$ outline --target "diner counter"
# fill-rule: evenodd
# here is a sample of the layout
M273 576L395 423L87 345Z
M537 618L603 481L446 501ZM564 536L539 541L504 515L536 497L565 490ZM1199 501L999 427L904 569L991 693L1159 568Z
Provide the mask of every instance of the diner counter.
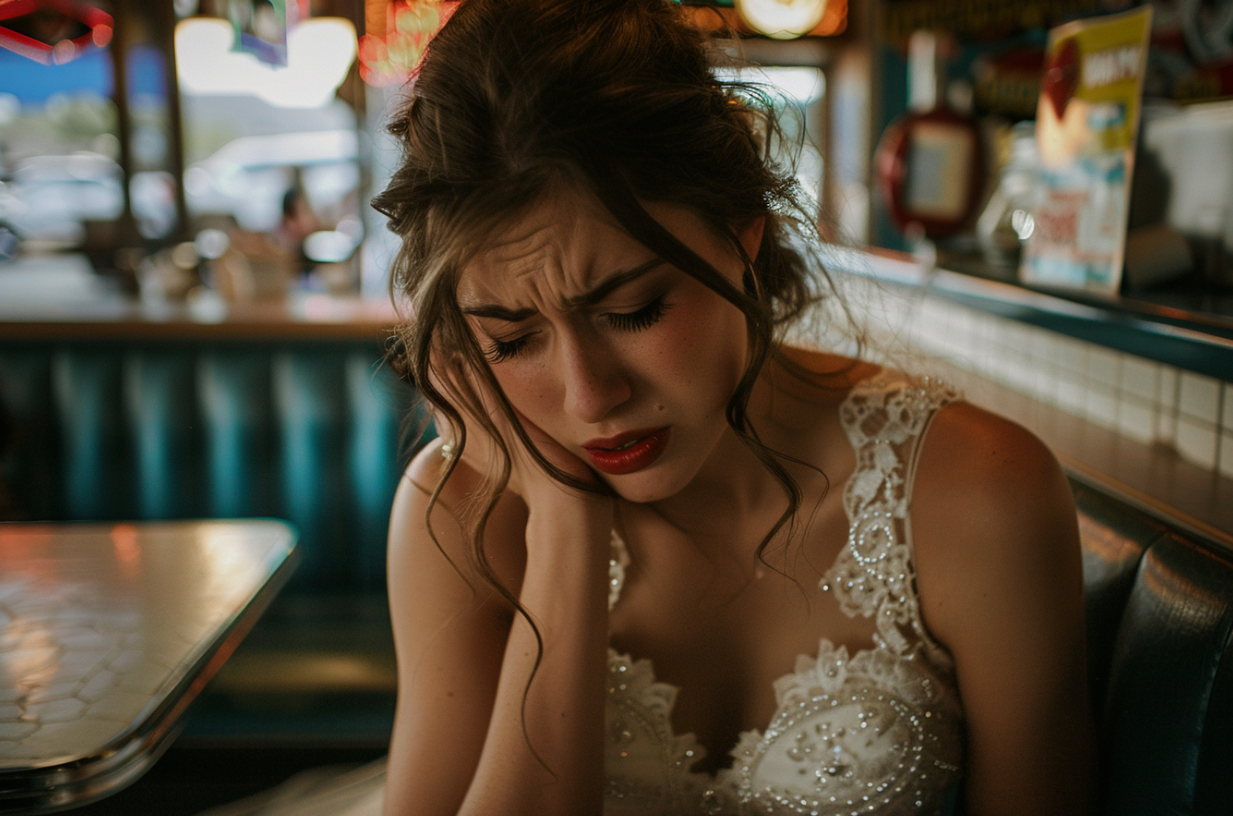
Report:
M236 304L225 302L215 291L199 289L185 302L138 298L122 292L114 280L95 275L84 256L58 255L23 259L0 266L0 339L54 339L157 340L162 339L383 340L400 319L387 298L340 297L318 292L294 291L282 300Z
M828 268L917 289L927 289L931 295L1109 348L1220 379L1228 379L1233 373L1233 318L1192 312L1130 298L1100 296L1076 292L1048 291L959 272L940 264L924 263L907 254L883 249L855 250L832 245L824 256Z

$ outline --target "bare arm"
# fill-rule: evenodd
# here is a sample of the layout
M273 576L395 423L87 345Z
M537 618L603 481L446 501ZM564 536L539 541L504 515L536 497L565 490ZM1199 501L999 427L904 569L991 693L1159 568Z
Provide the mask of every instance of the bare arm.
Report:
M953 653L967 722L966 802L971 816L1013 816L1017 814L1087 814L1093 811L1094 751L1084 661L1083 583L1075 510L1067 482L1049 450L1024 429L965 403L941 410L922 450L912 508L919 588L925 623Z
M468 566L467 542L448 508L460 506L480 478L465 461L459 464L431 521L441 549L430 538L425 521L429 489L442 467L437 443L414 460L396 498L390 534L389 585L399 670L399 701L390 753L385 814L574 814L599 813L602 784L603 683L607 636L606 582L608 538L612 523L610 500L580 497L524 474L536 498L529 504L507 491L490 520L485 546L498 576L534 618L545 643L541 664L528 689L538 650L533 629Z

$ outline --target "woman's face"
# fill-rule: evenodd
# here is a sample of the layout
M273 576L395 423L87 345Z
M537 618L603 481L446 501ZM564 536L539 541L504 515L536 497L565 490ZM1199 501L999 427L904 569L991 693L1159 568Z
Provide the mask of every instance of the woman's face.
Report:
M568 190L551 194L496 235L459 276L458 301L508 400L521 414L588 465L622 497L639 503L664 499L683 489L703 468L728 428L724 412L747 364L748 343L743 313L710 288L665 262L623 230L592 196ZM665 227L739 287L744 266L732 247L689 208L651 202L645 208ZM751 258L756 253L763 224L759 218L738 236Z

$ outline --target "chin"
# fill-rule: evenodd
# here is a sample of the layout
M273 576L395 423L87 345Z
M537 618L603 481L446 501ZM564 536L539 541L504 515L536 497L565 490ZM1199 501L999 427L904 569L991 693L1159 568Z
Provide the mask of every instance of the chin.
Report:
M646 504L668 499L680 492L688 483L689 479L682 479L676 474L669 473L666 468L658 469L654 467L642 471L619 476L600 474L602 480L622 499L631 503Z
M636 504L647 504L662 500L670 496L661 491L649 489L645 486L624 486L613 482L610 478L605 480L621 500Z

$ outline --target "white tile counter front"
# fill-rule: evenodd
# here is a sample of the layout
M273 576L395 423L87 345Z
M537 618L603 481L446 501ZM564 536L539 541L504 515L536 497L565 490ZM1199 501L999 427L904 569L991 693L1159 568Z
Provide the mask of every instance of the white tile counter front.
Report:
M296 532L287 524L272 520L124 524L0 524L0 813L44 812L98 798L131 782L152 764L177 728L178 716L238 643L290 571Z

